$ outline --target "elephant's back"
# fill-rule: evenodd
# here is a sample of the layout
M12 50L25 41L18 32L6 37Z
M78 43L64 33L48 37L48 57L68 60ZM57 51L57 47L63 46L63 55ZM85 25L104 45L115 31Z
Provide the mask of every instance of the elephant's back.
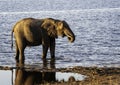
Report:
M41 30L38 28L37 24L34 23L39 20L32 18L25 18L21 20L16 23L14 27L14 32L15 36L20 36L18 37L23 38L28 42L32 44L33 43L40 43L41 41L41 32L40 34Z
M25 19L20 20L17 22L16 23L13 28L14 32L16 30L22 31L24 29L26 29L24 28L30 25L30 23L35 19L31 18L23 18Z

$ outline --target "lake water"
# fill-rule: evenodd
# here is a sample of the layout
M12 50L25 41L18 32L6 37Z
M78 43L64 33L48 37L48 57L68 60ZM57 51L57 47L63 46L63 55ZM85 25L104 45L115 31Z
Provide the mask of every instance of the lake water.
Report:
M26 17L42 18L49 17L65 20L68 22L73 32L75 33L76 39L74 43L69 43L67 39L68 38L62 38L56 39L56 60L57 66L61 67L62 66L66 67L67 66L77 66L75 65L84 66L119 66L120 64L120 22L120 9L118 8L112 8L110 9L99 9L79 10L59 11L49 11L29 12L4 12L0 13L0 40L0 64L3 65L10 65L15 64L14 58L15 52L15 46L13 52L11 49L11 31L14 24L19 20ZM38 63L42 63L41 58L42 49L41 46L37 46L39 47L29 47L25 49L26 62L27 64ZM48 60L50 57L48 52L48 54Z
M14 24L19 20L27 17L40 18L47 18L49 17L57 19L64 20L67 22L74 33L76 37L76 39L74 43L69 43L67 39L68 38L61 38L56 39L56 58L55 67L58 68L62 67L63 68L67 67L80 66L91 66L104 67L102 66L111 67L119 67L120 65L120 1L118 0L68 0L70 1L62 0L52 0L54 1L48 0L0 0L0 66L15 66L16 64L14 59L15 53L15 45L13 50L11 50L11 31ZM26 57L25 64L30 65L42 65L43 63L41 59L42 47L40 46L36 46L38 47L27 47L25 51L25 55ZM12 71L5 71L1 70L0 73L0 82L4 85L12 85L12 81L11 75L12 77ZM59 75L65 75L66 75L67 78L69 75L59 73L58 74L59 79L58 80L62 78ZM47 57L48 63L50 60L50 56L49 51ZM83 80L83 75L80 75Z

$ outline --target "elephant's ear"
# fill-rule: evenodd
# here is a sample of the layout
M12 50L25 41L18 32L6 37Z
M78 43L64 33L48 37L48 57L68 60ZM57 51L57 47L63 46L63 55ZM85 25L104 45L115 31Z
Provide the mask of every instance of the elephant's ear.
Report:
M57 21L56 25L57 23L57 28L56 26L57 30L57 35L60 36L64 37L64 30L63 32L64 28L64 23L63 22L59 20L60 21Z
M47 31L48 36L52 37L57 38L57 31L55 27L56 27L54 22L51 20L45 20L41 26L44 30L45 28L46 33Z
M62 30L63 28L63 23L64 22L60 21L58 22L57 23L57 30Z

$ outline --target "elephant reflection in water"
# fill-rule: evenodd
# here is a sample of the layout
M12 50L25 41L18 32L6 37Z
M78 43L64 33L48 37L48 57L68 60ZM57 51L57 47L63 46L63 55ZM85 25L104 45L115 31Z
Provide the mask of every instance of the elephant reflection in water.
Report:
M56 81L56 77L55 79L56 73L54 72L45 72L31 71L27 71L23 68L19 69L16 69L15 80L15 85L33 85L40 84L44 82L51 82ZM46 62L44 62L44 67L46 64ZM54 65L52 65L50 66L54 67ZM51 63L53 64L53 62Z

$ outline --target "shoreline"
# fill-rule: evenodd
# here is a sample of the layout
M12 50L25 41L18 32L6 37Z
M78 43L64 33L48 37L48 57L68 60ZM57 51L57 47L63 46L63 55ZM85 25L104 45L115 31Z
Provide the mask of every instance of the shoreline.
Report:
M52 68L54 69L50 68L43 68L39 67L41 68L35 66L29 67L31 66L28 66L24 67L24 68L27 72L35 72L33 71L37 72L35 71L40 72L46 72L48 73L53 72L57 72L68 73L68 72L81 74L86 76L83 80L77 81L79 80L74 80L74 78L70 77L72 78L69 78L68 82L63 81L47 82L42 83L39 85L52 85L50 84L55 85L119 85L120 83L120 67L86 67L76 66L72 68ZM8 70L19 69L23 69L23 68L17 67L0 66L0 70Z

